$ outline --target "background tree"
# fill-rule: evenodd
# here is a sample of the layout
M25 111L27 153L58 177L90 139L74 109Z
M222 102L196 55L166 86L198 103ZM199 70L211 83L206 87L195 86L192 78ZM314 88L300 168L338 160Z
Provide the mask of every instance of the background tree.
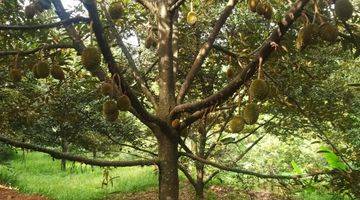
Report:
M181 135L183 130L230 99L238 101L238 90L247 91L255 74L260 79L272 80L274 85L282 92L287 90L296 94L297 90L287 86L288 80L298 80L294 72L266 66L266 61L288 67L296 56L311 61L303 54L297 56L292 49L280 45L281 41L287 42L294 41L294 31L289 29L292 25L304 27L297 32L296 47L302 51L312 44L319 24L319 32L323 40L336 41L339 27L342 44L351 52L359 52L358 37L355 32L357 20L343 14L353 13L353 9L346 0L345 12L339 11L339 4L335 6L335 13L342 22L335 25L327 23L336 18L330 12L332 7L331 2L323 2L300 0L290 5L273 2L277 12L273 14L273 6L266 2L249 2L250 10L258 12L257 16L243 11L249 6L234 0L223 2L210 2L206 4L196 1L191 3L190 13L186 1L138 1L107 5L103 2L84 0L82 3L90 18L74 16L65 10L60 0L41 0L31 2L22 14L16 16L8 11L1 23L0 30L5 41L11 41L15 38L20 38L10 46L4 44L6 51L1 51L0 55L18 55L14 65L9 68L10 74L15 86L21 88L22 81L29 82L37 78L46 78L49 73L48 62L53 69L62 59L53 59L56 49L73 48L82 56L81 60L85 69L105 84L111 84L111 90L104 104L103 111L109 121L116 121L119 111L128 111L150 129L157 142L158 153L155 159L127 161L99 161L60 153L50 149L20 142L1 136L1 141L15 146L32 149L50 154L55 157L102 166L128 166L157 164L159 168L159 199L178 199L179 180L178 175L178 166L179 156L185 155L194 160L225 170L266 178L293 179L300 176L273 175L257 173L212 162L197 156L190 150ZM313 107L295 103L295 99L286 92L279 97L281 104L298 106L301 113L313 126L318 128L330 121L326 116L317 118L327 105ZM253 112L258 105L262 113L273 108L265 103L255 105L255 95L247 95L244 100L248 103L241 105L241 110L251 109ZM224 65L238 65L229 83L225 80ZM21 6L18 1L6 2L3 10L18 10ZM125 44L123 39L134 38L141 47L134 48ZM76 60L71 64L65 64L73 73L81 69ZM287 54L270 57L272 51L284 49ZM326 98L330 99L330 95L314 96L303 100L309 102L314 99ZM212 53L214 48L228 54L226 56ZM57 16L61 21L52 21L50 16L54 16L52 5ZM251 121L244 113L245 121L252 124L256 121L253 115ZM305 19L304 25L294 22L301 16ZM322 44L316 44L319 49L329 53ZM99 51L104 59L106 67L101 65ZM29 37L34 44L22 45ZM27 62L19 67L19 56ZM35 52L40 56L40 60L32 59ZM51 29L62 25L66 30ZM33 30L34 35L27 35L26 30ZM2 58L1 63L9 63L8 58ZM329 144L330 139L322 134L323 139ZM90 22L90 26L73 25ZM278 80L279 74L289 78ZM342 49L333 48L334 55ZM39 43L47 44L39 47L32 46ZM22 66L31 66L32 72ZM194 13L194 8L203 11L195 12L197 23ZM150 51L144 50L143 46L150 47ZM148 68L143 66L148 63L153 63ZM333 115L342 115L341 110ZM139 32L147 29L146 34ZM66 55L67 50L60 55ZM318 58L310 56L311 60ZM204 12L210 8L211 12ZM312 17L314 23L309 22ZM234 49L239 52L232 53ZM27 77L22 77L23 72ZM327 63L321 60L321 64Z

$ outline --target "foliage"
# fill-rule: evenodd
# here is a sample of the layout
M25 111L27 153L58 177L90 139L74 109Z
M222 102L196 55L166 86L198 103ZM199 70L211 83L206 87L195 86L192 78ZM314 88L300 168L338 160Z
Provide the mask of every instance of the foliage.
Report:
M114 186L101 187L103 169L98 167L92 168L89 166L68 163L68 170L64 172L59 169L59 161L52 161L49 156L39 153L27 153L25 162L19 155L7 165L0 165L0 181L11 185L20 189L20 192L42 194L54 199L61 200L83 200L98 199L102 198L110 193L127 193L141 191L156 186L156 177L151 167L135 167L111 169L110 173L112 177L117 177L113 180Z

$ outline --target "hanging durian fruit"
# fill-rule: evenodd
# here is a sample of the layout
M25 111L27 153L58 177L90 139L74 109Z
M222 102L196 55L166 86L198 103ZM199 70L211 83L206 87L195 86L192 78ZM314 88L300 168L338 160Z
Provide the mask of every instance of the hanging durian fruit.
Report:
M107 82L103 82L101 85L101 93L105 96L109 96L113 95L113 86L112 84Z
M229 67L227 70L226 74L228 79L230 80L234 78L235 73L232 67Z
M335 5L335 12L337 17L342 20L346 21L351 18L354 10L353 6L349 0L336 0Z
M318 29L317 25L313 24L308 24L304 26L304 27L299 30L296 41L296 48L300 50L305 48L306 46L311 44L313 43L318 31Z
M49 76L50 72L50 68L47 62L42 60L38 62L37 62L34 67L33 70L34 76L37 78L47 78Z
M266 19L271 19L273 13L273 9L270 3L266 2L261 2L261 1L257 3L256 10L257 13L262 16Z
M153 35L151 32L147 37L145 41L145 46L148 50L149 49L152 47L156 47L157 45L156 40L155 40Z
M117 100L117 106L120 111L129 111L131 107L131 102L127 95L124 94L120 96Z
M50 72L53 78L59 80L63 80L65 79L65 75L62 68L58 65L54 65L51 69L51 71Z
M272 18L273 10L273 9L270 3L266 2L264 5L264 10L263 17L266 19L270 20Z
M106 120L112 122L116 121L118 117L119 113L116 102L112 100L107 100L103 105L103 113L105 117Z
M26 6L24 11L25 15L26 18L29 19L33 19L37 11L34 5L30 4L31 5Z
M22 73L20 69L16 68L12 68L10 71L10 78L11 78L13 82L20 82L22 78Z
M320 37L324 40L332 43L335 42L339 34L337 27L330 24L326 22L320 26L320 28L319 33Z
M249 0L247 1L248 5L249 8L251 10L249 11L256 12L257 5L259 1L260 0Z
M111 4L108 10L108 11L110 15L113 20L117 20L121 18L123 16L124 10L121 2L115 2Z
M190 11L187 15L187 23L190 25L194 25L197 21L197 16L195 12L193 10L193 4L191 1L191 7Z
M257 105L255 103L251 103L247 105L246 105L243 112L243 117L246 123L249 124L255 124L258 119L259 115L259 113Z
M253 98L261 101L265 99L266 99L267 96L269 91L268 86L265 80L261 79L257 79L253 81L252 82L249 89L250 95Z
M85 48L82 53L81 58L82 63L85 68L90 71L96 70L100 65L101 61L101 54L97 47L93 46L91 46L86 48Z
M176 129L180 127L180 119L174 119L171 123L172 127Z
M244 128L245 122L243 117L239 116L235 116L229 123L229 128L232 133L237 133L241 132Z

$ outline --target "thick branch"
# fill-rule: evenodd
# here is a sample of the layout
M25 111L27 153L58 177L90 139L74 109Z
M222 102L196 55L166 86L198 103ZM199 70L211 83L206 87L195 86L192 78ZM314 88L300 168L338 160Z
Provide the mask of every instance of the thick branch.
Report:
M174 11L180 7L183 3L185 3L186 0L175 0L172 4L170 8L169 9L170 12Z
M189 88L191 83L194 78L196 73L199 71L201 66L205 60L209 53L212 47L215 40L221 29L232 12L235 6L238 2L238 0L229 0L225 8L216 23L214 27L212 32L208 38L207 42L201 47L197 56L189 72L186 77L184 82L182 85L177 98L177 103L180 104L184 98L185 95Z
M72 24L70 24L64 27L67 33L71 39L73 43L78 54L80 55L85 48L85 46L82 40L81 41L81 37ZM70 14L67 12L66 11L61 1L62 0L51 0L55 8L55 11L59 18L64 21L70 19ZM106 77L106 76L105 72L101 69L95 70L97 71L92 72L99 80L104 81Z
M96 166L100 166L104 167L105 166L122 167L131 166L135 166L154 165L158 163L157 159L148 160L144 160L122 161L110 161L91 159L60 152L50 149L31 144L20 142L1 136L0 137L0 141L6 144L8 144L15 147L28 149L36 151L45 153L51 155L53 158L58 159L65 159L70 161L74 161L82 163Z
M151 12L153 12L151 13L155 12L156 9L155 4L152 0L136 0L134 1L140 4Z
M191 175L189 171L182 165L181 164L180 162L178 165L180 170L182 171L192 185L195 186L196 184L196 183L194 179Z
M70 44L55 44L51 45L44 45L30 50L16 51L0 51L0 56L7 56L20 54L18 55L23 56L35 53L42 50L60 49L70 48L74 48L74 45Z
M61 26L65 26L82 22L88 23L89 21L89 19L84 17L78 16L77 17L71 18L57 22L48 24L30 25L0 25L0 30L27 30L42 29L46 29L53 28Z
M172 115L183 112L193 112L217 104L224 101L230 97L241 86L248 80L253 76L257 69L258 65L258 61L261 56L264 63L270 55L273 50L271 43L276 42L274 43L279 44L284 35L293 23L300 15L303 8L310 0L298 0L295 4L281 21L278 25L278 28L274 30L270 36L262 45L254 59L241 73L237 74L235 78L225 87L221 90L214 94L200 101L192 103L188 103L179 105L174 108L171 113ZM188 88L188 86L184 86L184 90ZM179 99L182 98L180 94ZM188 80L192 81L192 78Z
M97 42L104 57L105 61L108 65L109 70L112 75L117 74L120 76L121 82L121 87L123 91L129 98L132 106L136 112L137 116L140 120L146 124L153 123L157 124L159 126L163 129L170 129L168 132L171 132L171 130L169 126L158 118L148 113L141 103L137 98L122 75L123 74L119 69L117 65L113 55L107 41L106 40L104 35L104 31L100 20L96 6L93 2L88 3L84 3L85 7L88 11L91 20L92 20L93 24L92 28L94 33L96 37Z
M185 153L181 153L181 155L186 156L192 159L205 164L215 167L222 170L229 171L237 173L249 175L254 176L261 178L274 179L295 179L304 178L312 176L325 174L329 174L329 172L323 172L325 171L307 174L297 175L279 175L267 174L263 174L255 172L242 169L225 166L199 157L191 154Z

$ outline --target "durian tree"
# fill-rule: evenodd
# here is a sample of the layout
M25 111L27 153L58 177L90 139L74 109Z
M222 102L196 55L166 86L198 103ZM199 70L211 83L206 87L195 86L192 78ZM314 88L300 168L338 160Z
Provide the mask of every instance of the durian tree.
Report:
M7 17L1 18L0 33L2 42L9 42L2 46L1 56L12 56L15 64L8 65L10 85L21 88L22 82L37 79L45 82L50 74L61 82L67 80L59 66L73 48L80 55L78 59L67 65L71 71L81 68L74 63L82 63L81 71L86 75L85 70L100 81L101 91L106 97L102 110L105 119L112 123L117 121L119 112L129 112L151 130L153 136L157 142L157 153L147 160L115 161L102 161L61 153L45 147L17 141L8 135L0 135L0 141L15 146L45 152L55 157L100 166L122 166L155 165L159 166L159 199L178 199L179 182L178 173L180 156L185 156L193 160L221 169L263 178L294 179L302 176L291 176L264 174L231 167L200 158L188 147L183 132L190 126L218 108L230 102L236 103L245 96L246 103L240 105L241 114L236 117L235 126L255 124L263 109L259 109L260 102L277 91L268 84L270 78L277 79L276 67L265 65L270 60L281 60L282 55L295 55L285 52L287 48L280 43L292 41L299 50L303 51L313 44L314 38L319 35L325 42L334 43L341 41L349 52L359 53L359 37L355 32L357 19L352 17L355 9L348 0L324 1L299 0L288 4L251 0L244 2L233 0L226 2L211 1L207 2L178 0L147 0L112 2L85 0L78 2L85 12L80 12L80 16L76 16L64 8L61 0L35 0L27 5L12 1L6 1L1 6ZM129 45L124 41L131 37L138 41L137 46ZM21 59L38 58L27 61L28 68L19 65ZM54 57L54 52L60 52L62 59ZM275 71L268 77L267 69ZM8 58L1 58L3 62L10 63ZM55 16L60 20L53 20L47 16ZM225 73L224 66L231 66ZM288 59L284 64L291 65ZM198 93L202 89L207 93ZM22 9L25 12L14 12ZM16 38L27 39L23 41Z

